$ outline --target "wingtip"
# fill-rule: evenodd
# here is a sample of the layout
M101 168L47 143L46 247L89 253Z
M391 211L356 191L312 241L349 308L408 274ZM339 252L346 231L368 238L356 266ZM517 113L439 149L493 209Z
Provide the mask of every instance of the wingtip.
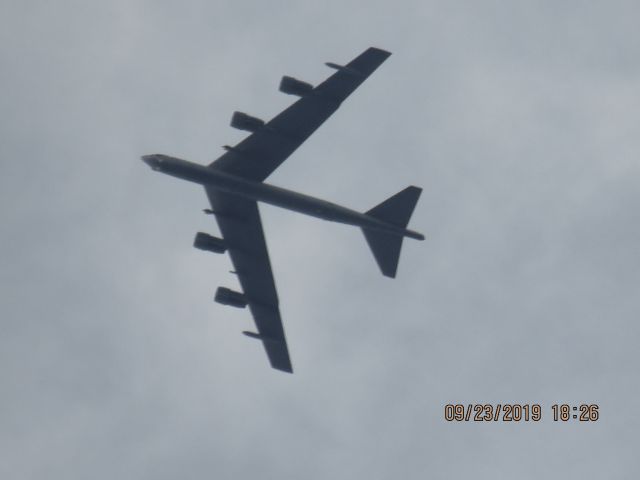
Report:
M293 369L290 363L283 365L273 364L271 365L273 369L286 373L293 374Z
M392 53L388 51L381 48L375 47L370 47L369 50L370 51L374 52L387 56L387 57L391 55Z

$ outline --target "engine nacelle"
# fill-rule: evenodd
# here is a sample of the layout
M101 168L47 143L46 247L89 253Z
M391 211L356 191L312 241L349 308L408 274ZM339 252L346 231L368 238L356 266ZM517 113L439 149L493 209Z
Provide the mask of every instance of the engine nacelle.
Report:
M229 289L225 287L219 287L216 292L214 300L218 303L225 305L232 306L238 308L245 308L248 302L245 295L239 292Z
M302 97L312 92L314 87L310 84L299 80L295 78L287 76L283 76L280 83L279 88L280 91L286 94L294 95Z
M234 128L251 132L255 132L264 126L265 122L259 118L253 117L242 112L235 111L233 114L231 121L231 126Z
M202 232L197 232L195 237L193 246L199 249L216 253L224 253L227 248L224 240Z

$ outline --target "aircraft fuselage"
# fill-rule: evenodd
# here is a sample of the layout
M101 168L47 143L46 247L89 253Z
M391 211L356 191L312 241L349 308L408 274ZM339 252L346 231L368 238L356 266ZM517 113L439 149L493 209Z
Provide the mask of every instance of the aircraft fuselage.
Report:
M368 215L341 206L327 201L262 182L258 182L184 160L159 154L144 155L141 159L153 169L172 176L247 198L295 211L326 220L347 224L407 237L423 240L424 236L416 232L383 221Z

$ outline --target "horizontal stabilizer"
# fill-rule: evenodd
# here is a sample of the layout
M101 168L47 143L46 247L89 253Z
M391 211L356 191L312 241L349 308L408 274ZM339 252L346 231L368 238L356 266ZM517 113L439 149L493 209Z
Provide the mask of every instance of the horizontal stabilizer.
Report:
M384 276L395 278L396 274L403 237L387 233L362 228L367 242Z
M405 228L407 225L422 191L420 187L410 186L386 200L372 209L366 212L366 214L389 223Z
M411 185L365 213L385 222L402 228L406 228L421 193L422 189ZM396 275L403 238L401 235L363 228L363 233L380 269L385 276L394 278ZM410 231L406 234L411 234L418 238L423 236Z

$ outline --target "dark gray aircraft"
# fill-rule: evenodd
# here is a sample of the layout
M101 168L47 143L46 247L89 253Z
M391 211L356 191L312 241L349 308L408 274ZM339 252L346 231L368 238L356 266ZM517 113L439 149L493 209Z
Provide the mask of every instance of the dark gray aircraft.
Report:
M410 186L363 214L327 201L264 183L265 179L337 109L340 105L391 53L371 47L345 66L325 63L337 72L316 87L291 77L283 76L279 91L302 97L267 123L259 119L240 112L233 113L230 126L253 133L235 146L225 146L226 153L209 165L205 166L160 154L145 155L141 159L154 170L203 185L211 205L205 212L216 217L223 239L199 232L193 241L196 248L217 253L229 252L242 288L242 293L221 287L216 290L215 302L241 308L249 305L259 333L243 332L247 336L261 340L273 368L293 373L279 310L279 304L257 205L259 201L328 220L360 227L384 276L395 278L403 237L424 240L423 235L406 228L421 192L421 188Z

